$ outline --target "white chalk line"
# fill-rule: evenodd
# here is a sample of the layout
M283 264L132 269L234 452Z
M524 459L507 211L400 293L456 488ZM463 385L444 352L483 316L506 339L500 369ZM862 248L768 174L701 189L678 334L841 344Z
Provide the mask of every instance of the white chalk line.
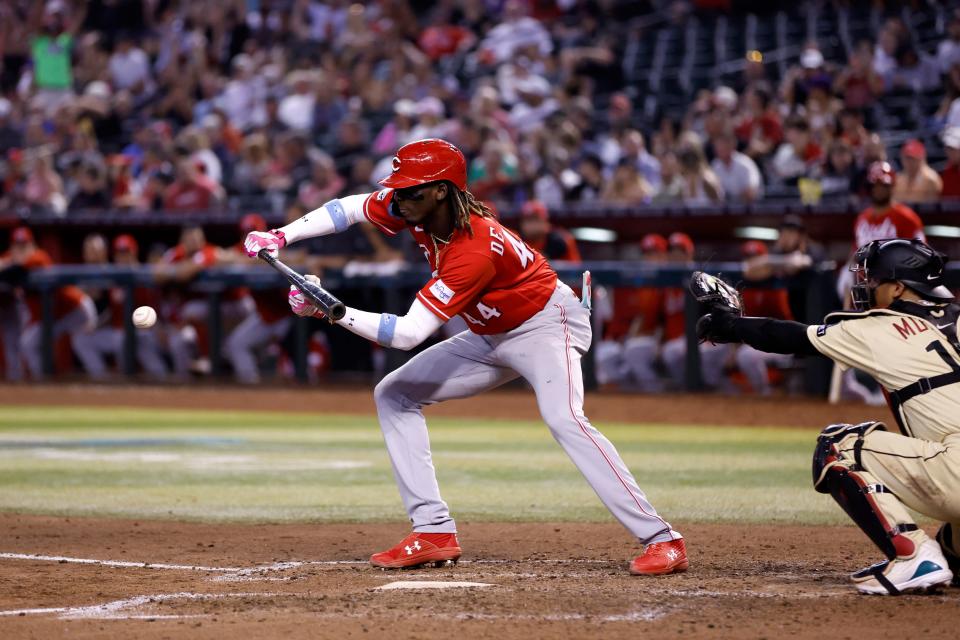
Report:
M0 611L0 617L53 614L59 614L60 619L74 619L85 618L89 619L170 618L200 617L196 614L173 615L169 614L153 615L137 611L145 605L172 601L189 600L200 601L236 598L295 597L304 597L304 594L297 594L273 592L254 592L215 594L184 592L179 593L144 595L112 601L102 604L89 606L40 608ZM134 613L123 613L132 608Z

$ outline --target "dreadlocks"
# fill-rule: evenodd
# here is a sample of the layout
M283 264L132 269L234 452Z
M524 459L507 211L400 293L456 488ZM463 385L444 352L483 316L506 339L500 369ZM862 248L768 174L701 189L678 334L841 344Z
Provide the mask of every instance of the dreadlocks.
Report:
M478 200L469 191L461 190L453 184L448 183L454 226L457 229L465 229L471 238L473 235L470 219L471 215L476 215L486 218L495 218L494 213L485 204Z

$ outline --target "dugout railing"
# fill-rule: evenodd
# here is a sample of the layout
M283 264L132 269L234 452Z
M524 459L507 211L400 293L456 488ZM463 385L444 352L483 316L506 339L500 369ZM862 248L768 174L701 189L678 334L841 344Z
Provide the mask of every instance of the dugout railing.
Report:
M139 287L160 287L150 266L127 267L114 265L61 265L30 273L25 286L39 293L41 304L42 363L46 376L54 374L54 291L65 285L78 285L93 288L120 288L124 290L124 348L119 368L125 374L136 373L136 331L132 322L135 289ZM240 286L258 290L287 288L288 282L275 271L252 264L210 268L198 274L192 282L178 286L206 297L209 308L207 320L212 374L217 377L226 373L221 351L224 340L221 304L225 290ZM615 262L591 262L575 266L555 265L560 278L572 287L579 289L583 270L590 270L595 287L685 287L693 268L619 261ZM405 313L415 293L431 276L425 268L409 267L392 275L346 276L342 270L324 270L323 285L335 293L343 288L375 290L379 295L381 312ZM804 273L802 280L751 282L750 286L800 289L806 317L798 319L817 324L826 313L836 307L835 264L829 261ZM686 306L686 387L692 391L702 389L695 325L699 312L696 301L688 294ZM307 380L307 322L302 320L295 324L293 361L297 379ZM809 394L824 394L830 369L812 361L804 366L804 387ZM734 283L742 282L742 264L738 262L697 264L696 269L717 273ZM385 370L390 372L413 354L389 349ZM592 386L592 349L585 360L585 374L588 386ZM950 271L950 284L960 284L959 268ZM600 339L595 334L594 345Z

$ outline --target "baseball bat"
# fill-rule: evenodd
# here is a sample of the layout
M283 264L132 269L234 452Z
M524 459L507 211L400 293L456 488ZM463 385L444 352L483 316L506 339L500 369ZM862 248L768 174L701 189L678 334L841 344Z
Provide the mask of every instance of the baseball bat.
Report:
M267 249L261 249L257 256L283 275L293 285L302 292L305 297L333 321L343 318L346 312L345 305L327 290L307 280L299 273L289 267L277 258L270 255Z

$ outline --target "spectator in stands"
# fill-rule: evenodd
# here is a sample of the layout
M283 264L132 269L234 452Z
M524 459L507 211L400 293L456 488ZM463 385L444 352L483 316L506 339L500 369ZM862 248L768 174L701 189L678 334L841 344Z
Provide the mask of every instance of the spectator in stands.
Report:
M126 89L134 89L138 94L151 80L151 72L148 58L144 51L135 45L133 36L129 33L121 33L117 40L113 53L110 57L108 64L112 86L115 90Z
M520 236L529 246L539 252L550 261L563 261L579 263L581 259L575 240L571 234L565 229L551 225L549 218L549 211L543 203L535 200L529 200L523 205L519 225Z
M752 202L762 197L762 178L756 163L748 156L736 150L736 137L731 131L725 131L714 138L713 143L715 157L711 166L728 201L742 203Z
M940 172L943 188L940 196L945 199L951 199L960 198L960 127L953 127L945 130L942 137L947 159L946 167Z
M53 161L53 150L48 147L36 148L31 153L32 157L27 163L30 167L24 187L23 196L24 202L30 207L59 214L65 213L67 203L64 193L64 186L62 180L54 168Z
M768 90L762 86L753 86L745 93L745 113L735 124L735 132L740 143L744 148L745 154L758 161L773 153L783 138L781 118Z
M627 389L635 389L647 393L660 393L663 389L663 383L655 368L659 350L660 334L662 330L663 288L649 286L645 287L618 287L613 289L606 314L597 309L598 317L602 315L603 328L602 339L596 346L596 374L600 385L614 384ZM641 239L640 248L644 263L652 266L666 261L668 249L668 240L659 234L647 234Z
M681 196L683 204L696 206L721 203L724 197L723 189L716 175L707 163L702 146L698 137L693 133L684 135L681 139L677 157L683 187Z
M23 143L23 136L19 128L15 122L12 103L4 97L0 96L0 149L6 150L16 148L21 148Z
M940 73L945 75L949 74L954 67L960 63L960 17L955 13L948 23L947 28L947 32L948 38L938 44L936 57Z
M856 193L853 187L856 179L857 171L853 149L846 141L839 139L831 143L819 176L823 197L832 197L843 198L852 200L856 198Z
M494 139L484 142L482 154L469 165L468 180L471 186L471 191L479 200L493 200L504 196L507 189L517 180L519 167L517 157L507 145L500 141Z
M926 150L924 144L916 139L910 139L901 148L901 161L903 170L897 177L892 197L899 202L918 203L935 202L939 199L943 186L940 176L926 163Z
M415 122L417 111L416 103L408 99L400 99L394 105L393 110L394 116L378 133L371 145L371 151L378 156L390 155L396 149L414 139L411 135Z
M897 66L887 75L886 80L888 90L907 90L915 92L926 92L936 89L941 86L940 70L934 58L918 50L915 46L908 44L901 48L897 55Z
M816 45L808 45L800 54L800 66L791 68L785 76L782 86L782 92L784 101L791 109L797 106L807 104L810 94L815 91L829 90L833 84L832 74L826 66L824 56Z
M278 109L278 118L285 126L296 131L307 132L312 131L315 100L314 88L318 81L311 72L300 70L290 72L286 79L287 85L291 87L291 92L280 101Z
M203 211L218 208L223 201L225 197L222 187L204 174L202 163L192 159L188 156L182 156L177 162L177 179L163 191L163 208L172 211Z
M536 75L530 75L516 83L516 90L520 99L510 112L509 117L511 128L522 134L526 134L542 127L547 118L556 111L558 107L557 103L551 96L551 88L549 82L543 77Z
M34 2L30 10L30 21L27 27L32 34L29 42L33 74L31 78L36 91L33 103L49 115L68 100L73 96L72 55L75 35L83 23L85 12L85 5L80 5L73 15L67 15L65 4L54 2L48 3Z
M434 96L426 96L416 104L416 111L418 122L410 132L410 140L417 140L427 138L450 138L455 128L455 123L446 118L446 109L442 100Z
M842 97L845 108L860 110L872 107L884 90L883 78L874 70L872 62L872 53L868 42L862 42L850 54L847 67L841 70L834 81L833 88L834 92Z
M231 185L231 191L242 194L259 194L264 192L264 182L270 170L271 164L266 136L258 132L249 135L244 139L239 159L234 169Z
M346 181L337 171L332 158L324 152L318 150L313 155L312 164L312 172L308 180L301 182L298 189L298 199L309 211L320 207L325 203L337 197L344 189Z
M657 158L647 151L643 134L635 129L626 129L620 137L620 159L626 159L632 162L652 190L656 190L660 185L660 163Z
M70 211L81 210L104 210L110 208L111 200L106 191L106 181L102 168L96 164L88 163L81 168L79 178L79 190L70 200L69 207ZM107 262L107 253L105 240L103 246L103 263Z
M550 54L553 48L552 41L548 32L539 21L527 15L527 4L521 0L507 0L504 9L503 20L489 31L480 45L480 58L491 63L501 63L512 59L520 52L528 50L544 56Z
M659 159L660 165L660 185L654 197L654 202L663 204L674 203L678 203L682 201L684 189L684 181L680 171L679 161L676 154L672 151L668 150L661 155Z
M812 138L810 134L810 126L802 116L793 116L786 122L786 142L780 145L772 160L772 168L775 175L786 184L795 185L800 177L807 177L812 173L812 169L819 163L822 157L822 149Z
M565 199L569 202L584 202L597 200L604 189L605 183L602 160L597 156L589 153L582 156L577 165L576 172L565 185Z
M617 204L635 205L651 201L653 194L653 189L640 173L635 163L629 159L623 157L618 164L611 178L605 186L601 194L601 199L606 202Z

